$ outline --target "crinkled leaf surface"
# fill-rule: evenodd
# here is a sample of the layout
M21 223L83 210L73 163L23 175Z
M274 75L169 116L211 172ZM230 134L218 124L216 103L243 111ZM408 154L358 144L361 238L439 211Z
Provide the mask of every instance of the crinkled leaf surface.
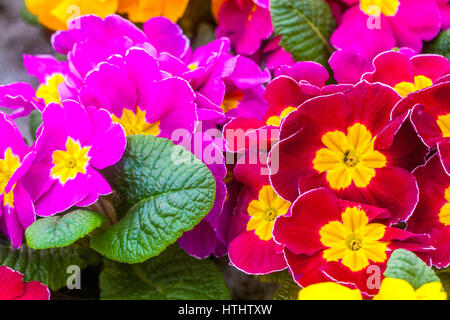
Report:
M185 300L230 299L229 292L222 274L211 260L199 260L189 256L176 245L172 245L160 255L138 264L124 264L110 261L106 261L106 266L100 276L101 298L109 300L124 299L163 300L181 299Z
M282 36L281 43L282 47L292 54L293 58L297 61L315 61L326 66L332 49L329 43L329 39L336 26L335 20L331 10L326 1L322 0L270 0L270 9L272 21L277 34Z
M175 242L184 232L192 229L211 210L215 196L215 181L209 169L191 153L180 146L175 146L171 140L147 135L128 136L127 149L121 161L110 169L107 173L110 182L117 191L120 198L118 208L118 214L123 217L119 222L101 233L94 235L91 239L91 247L111 260L128 263L139 263L159 254L169 245Z
M39 219L32 224L26 231L27 244L34 249L44 249L69 246L71 244L87 235L95 229L101 226L106 219L104 216L97 212L85 210L75 210L77 211L70 212L62 216L53 216Z
M265 282L276 283L277 287L273 297L274 300L297 300L300 288L298 284L294 281L291 275L287 269L283 271L277 272L270 274L257 277L260 281Z
M425 46L424 51L430 53L439 54L444 56L448 59L450 59L450 29L448 30L442 31L434 40L430 42L425 44Z
M390 278L395 278L404 280L411 284L416 290L426 283L440 281L434 272L425 262L410 251L402 249L398 249L393 252L388 261L384 276Z
M33 250L26 245L22 245L19 250L12 250L8 244L2 244L0 247L0 265L5 265L24 274L24 281L40 281L54 291L66 286L68 277L71 275L67 273L68 266L77 265L81 270L90 265L95 265L101 262L101 258L97 253L90 249L81 247L74 245L67 247L42 250Z

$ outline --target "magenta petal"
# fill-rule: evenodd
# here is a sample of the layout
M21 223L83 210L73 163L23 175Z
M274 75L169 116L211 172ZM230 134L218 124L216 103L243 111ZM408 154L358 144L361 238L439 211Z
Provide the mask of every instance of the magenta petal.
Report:
M248 231L241 234L231 241L229 248L229 255L230 261L235 267L244 272L251 274L265 274L285 269L287 266L282 252L280 252L280 245L276 244L273 240L265 241L261 240L253 231Z
M209 257L214 251L219 244L216 234L214 230L211 226L209 222L204 219L190 231L184 233L181 238L178 239L178 244L189 254L199 259L203 259Z

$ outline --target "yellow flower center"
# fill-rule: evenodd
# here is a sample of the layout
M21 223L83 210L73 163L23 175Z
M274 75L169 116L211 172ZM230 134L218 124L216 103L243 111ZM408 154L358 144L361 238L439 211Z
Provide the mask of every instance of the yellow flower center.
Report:
M273 116L269 118L268 119L266 122L267 125L278 126L280 126L282 119L283 119L289 115L291 113L297 109L295 107L290 106L286 108L281 112L280 116Z
M376 262L384 262L387 258L386 254L388 242L379 241L385 234L385 226L377 223L368 223L368 218L365 212L356 206L345 210L342 214L342 222L338 221L332 221L322 227L319 232L322 244L328 248L323 251L323 258L328 261L342 261L340 262L354 272L362 270L369 265L369 261Z
M440 222L446 226L450 225L450 187L448 187L445 191L444 197L447 202L442 206L438 215L439 219Z
M198 68L198 64L196 63L192 63L188 65L188 68L192 71Z
M57 103L61 103L60 97L59 93L57 89L59 84L63 83L64 81L64 77L60 74L55 74L50 77L46 79L46 83L40 85L36 92L36 96L43 99L46 104L47 105L52 102Z
M394 90L398 92L402 97L406 97L409 94L428 87L432 86L433 84L432 80L427 77L420 75L414 77L414 83L408 82L401 82L394 86Z
M3 159L0 159L0 194L3 194L4 198L3 201L3 205L8 205L9 207L13 207L14 201L13 191L14 187L7 193L5 193L5 189L10 179L14 173L20 166L20 161L19 157L13 154L11 148L7 148L4 153Z
M265 185L259 192L258 200L251 201L248 207L248 213L251 217L247 225L247 231L255 230L255 234L258 235L261 240L266 241L270 240L272 237L273 226L276 218L281 215L285 215L288 211L291 203L279 197L270 185Z
M381 13L386 16L395 16L397 12L400 5L400 0L360 0L360 9L366 14L370 16L377 16Z
M231 110L237 108L237 107L239 103L242 99L243 97L243 93L239 91L234 91L234 92L225 96L223 101L221 105L222 110L226 113Z
M349 186L352 182L358 187L366 187L375 175L375 168L381 168L385 166L387 162L385 156L381 153L374 150L374 144L375 140L368 129L363 124L357 123L347 129L347 135L341 131L329 131L323 135L321 141L326 147L317 151L313 162L313 166L319 173L326 172L326 178L332 188L336 190L343 189Z
M69 180L73 179L80 173L85 174L87 166L89 162L90 158L88 155L90 147L81 147L80 143L75 141L69 137L66 142L66 151L60 150L54 151L52 155L52 162L54 165L51 170L51 175L53 179L58 179L63 185Z
M436 122L440 129L444 138L450 137L450 114L445 114L447 115L442 115L438 116L438 120Z
M112 114L112 118L114 122L121 124L125 131L127 136L132 135L136 135L140 134L157 136L160 132L159 125L160 121L153 123L148 123L146 119L146 112L137 107L136 109L136 113L128 109L123 109L122 117L119 118Z

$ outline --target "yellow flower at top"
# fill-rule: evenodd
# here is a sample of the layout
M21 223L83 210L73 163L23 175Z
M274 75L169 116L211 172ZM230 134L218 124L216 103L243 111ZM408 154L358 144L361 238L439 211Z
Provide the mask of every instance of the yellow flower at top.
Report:
M290 106L286 108L281 112L280 116L272 116L267 119L266 124L279 127L281 125L281 121L285 118L291 113L297 109L295 107Z
M93 0L26 0L25 2L28 9L31 13L37 16L40 23L51 30L60 30L67 29L69 21L76 17L89 14L93 14L104 18L108 15L118 12L122 14L128 14L128 18L134 22L144 22L153 17L160 16L164 16L175 22L183 15L190 0Z
M386 16L395 16L398 11L400 4L400 0L360 0L360 6L361 10L368 15L372 16L381 13Z
M447 300L447 293L444 291L440 282L431 282L425 284L416 290L406 281L401 279L385 278L382 282L379 292L372 300ZM310 285L300 290L298 297L299 300L362 300L362 295L360 291L356 289L352 289L334 282L323 282Z
M313 161L313 166L319 173L326 172L326 178L332 188L336 190L347 188L353 182L358 187L366 187L375 175L375 168L382 168L386 166L387 162L386 157L378 151L374 150L375 139L365 125L357 123L347 129L347 135L343 132L338 130L334 131L329 131L322 136L321 140L325 147L317 151L316 155Z
M139 22L144 23L149 19L153 17L159 16L163 16L169 19L174 22L181 18L185 11L190 0L119 0L119 13L124 13L128 14L128 18L134 22Z
M72 19L83 15L92 14L97 15L103 18L110 14L116 13L119 4L119 0L25 0L25 3L29 11L38 17L39 22L46 27L52 30L58 30L67 29L68 23Z
M266 241L270 240L272 237L272 233L275 220L278 216L286 214L290 207L291 203L281 198L270 185L267 185L262 187L259 193L258 200L251 201L247 210L251 218L247 225L247 231L254 230L256 235L258 235L261 240Z
M370 264L369 261L377 263L387 261L388 242L382 241L378 241L384 236L386 228L384 225L377 223L370 223L365 212L357 207L348 207L342 214L342 222L338 221L332 221L325 225L319 230L320 240L324 246L329 247L323 251L323 258L328 261L336 261L341 260L342 264L348 267L351 271L356 272L362 270Z

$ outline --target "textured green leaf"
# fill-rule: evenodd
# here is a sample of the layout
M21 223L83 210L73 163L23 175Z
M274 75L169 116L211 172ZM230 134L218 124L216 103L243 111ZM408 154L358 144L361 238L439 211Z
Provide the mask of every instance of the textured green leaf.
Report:
M448 59L450 59L450 29L448 30L442 31L434 40L426 44L425 45L424 51L430 53L439 54L444 56Z
M0 265L5 265L24 274L24 281L39 281L45 284L52 290L57 290L65 286L70 275L67 272L67 268L72 265L76 265L83 269L90 265L94 265L100 263L101 259L99 255L89 248L83 248L75 245L68 247L43 250L34 250L23 244L19 250L12 250L9 245L4 244L0 246Z
M199 260L189 256L176 245L172 245L160 255L139 264L123 264L106 260L106 266L100 276L101 299L112 300L132 299L151 300L170 300L181 299L185 300L230 299L229 291L226 285L222 274L211 260Z
M270 0L270 9L272 21L277 34L282 36L280 44L286 50L291 53L294 59L298 61L315 61L323 65L327 64L332 48L329 43L329 39L336 26L335 20L329 5L323 0Z
M274 300L297 300L300 288L298 284L294 281L291 275L288 270L277 272L259 277L258 279L263 282L277 283L277 289L273 297Z
M180 146L175 146L170 140L151 136L138 135L128 137L127 149L121 161L107 172L110 182L115 188L121 198L117 209L118 215L123 217L119 222L101 233L94 235L91 239L91 247L111 260L128 263L139 263L159 254L169 245L175 242L184 232L192 229L210 210L213 204L215 196L215 181L209 169L191 153Z
M70 245L79 239L83 238L95 229L101 226L106 219L104 216L97 212L84 210L75 210L77 211L70 212L62 216L53 216L39 219L32 224L26 231L27 244L34 249L44 249L60 247L65 247Z
M34 140L36 139L36 132L39 127L42 123L42 114L40 111L36 110L35 110L30 114L29 119L29 123L30 131L31 135Z
M413 253L413 252L402 249L397 249L392 254L387 263L387 267L384 273L384 277L402 279L413 285L415 290L419 288L423 285L430 282L440 281L432 269L422 260Z

